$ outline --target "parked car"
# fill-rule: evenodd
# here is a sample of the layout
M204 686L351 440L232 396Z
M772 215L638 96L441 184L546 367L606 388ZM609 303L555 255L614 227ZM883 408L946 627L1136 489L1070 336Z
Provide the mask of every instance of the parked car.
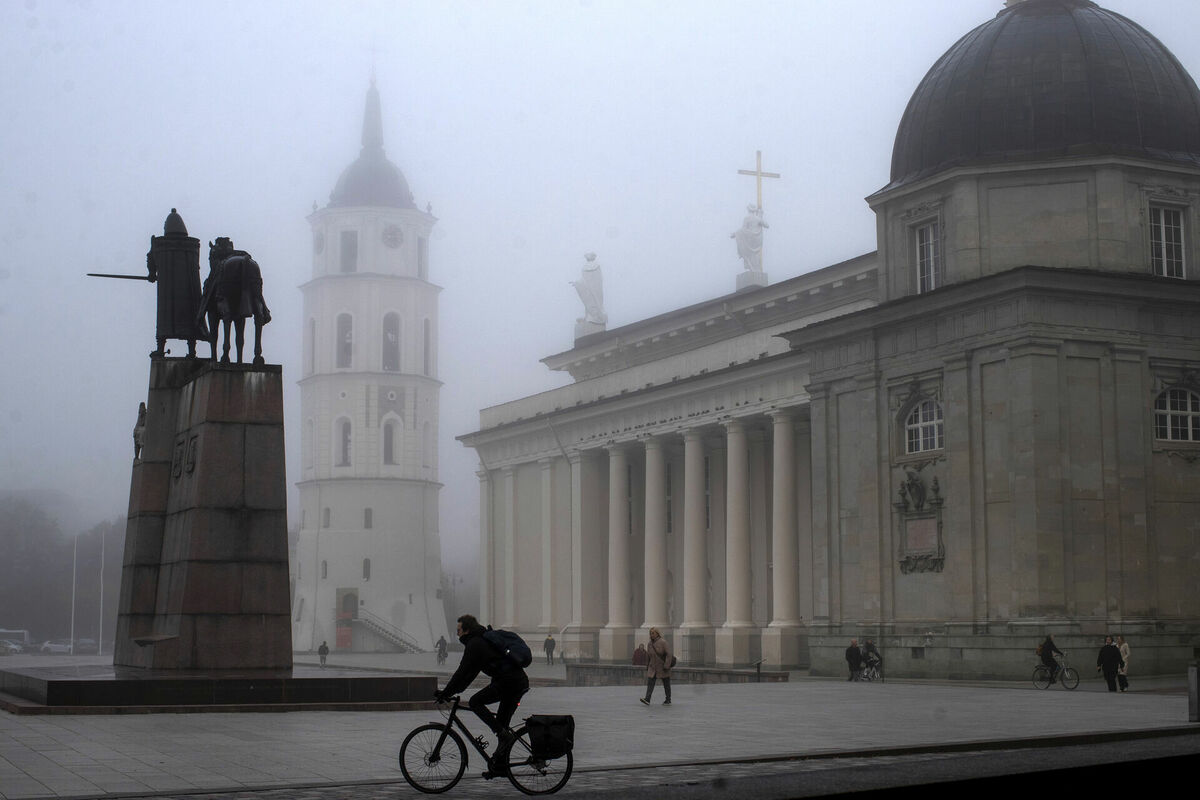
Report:
M98 646L96 640L89 638L81 638L76 640L74 650L75 654L94 654L98 653Z
M10 655L23 653L25 648L21 643L10 640L0 640L0 655Z
M42 653L49 653L64 654L71 653L71 645L70 640L62 639L45 640L40 649Z

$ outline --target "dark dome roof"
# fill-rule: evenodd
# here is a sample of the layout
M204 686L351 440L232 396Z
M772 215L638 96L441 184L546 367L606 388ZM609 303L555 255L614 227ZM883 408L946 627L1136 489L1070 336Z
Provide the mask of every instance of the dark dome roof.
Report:
M381 115L378 92L372 80L367 96L363 122L362 147L359 157L344 170L330 196L329 207L362 206L379 206L405 208L415 208L411 191L403 174L386 156L383 147Z
M898 129L888 190L953 167L1075 156L1120 155L1154 159L1200 167L1200 92L1189 74L1163 44L1133 21L1084 0L1026 0L1004 10L963 37L933 65L912 96Z

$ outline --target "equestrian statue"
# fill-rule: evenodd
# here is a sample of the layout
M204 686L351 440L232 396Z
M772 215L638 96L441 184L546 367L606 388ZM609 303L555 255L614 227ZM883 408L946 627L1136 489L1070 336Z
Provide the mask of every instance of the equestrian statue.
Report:
M210 242L209 262L210 272L204 283L197 315L197 325L206 327L213 361L217 361L218 320L223 324L224 336L221 363L229 363L231 322L236 336L237 363L242 363L245 320L253 316L255 326L254 365L264 365L261 344L262 327L271 321L271 316L262 294L262 278L259 266L247 252L235 249L229 237L218 237L214 243Z

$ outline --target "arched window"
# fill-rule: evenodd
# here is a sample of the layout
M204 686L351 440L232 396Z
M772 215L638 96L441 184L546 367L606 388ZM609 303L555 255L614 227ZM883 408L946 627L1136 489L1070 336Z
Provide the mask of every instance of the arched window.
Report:
M1155 438L1159 440L1200 442L1200 394L1185 388L1173 388L1160 393L1155 401Z
M337 422L338 445L336 466L350 466L352 453L352 427L349 419L342 418Z
M316 333L316 322L315 318L310 318L308 328L308 339L307 343L308 349L308 374L314 374L316 370L316 350L317 346Z
M382 341L382 371L400 372L400 319L398 314L393 312L385 315L383 322Z
M394 421L390 420L385 423L383 430L383 463L386 465L393 465L397 463L396 454L396 441L397 425Z
M427 376L432 376L433 362L432 339L432 325L429 319L423 320L423 374Z
M373 529L373 508L364 508L364 521L363 525L364 529Z
M351 368L353 361L353 319L349 313L338 314L336 332L336 364L337 368Z
M943 448L943 414L940 406L934 399L926 399L913 406L905 421L905 453L910 454Z
M370 560L369 558L363 560L362 568L364 581L369 581L371 568Z

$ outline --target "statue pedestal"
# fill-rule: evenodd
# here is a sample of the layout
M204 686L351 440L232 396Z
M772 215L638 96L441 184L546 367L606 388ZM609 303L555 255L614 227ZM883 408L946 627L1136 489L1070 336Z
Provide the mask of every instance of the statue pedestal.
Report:
M114 666L174 670L291 670L292 662L287 540L281 369L278 365L259 366L219 364L198 359L152 358L143 451L133 467L114 660Z
M607 328L604 324L592 322L585 319L577 319L575 324L574 337L576 340L596 333L604 332Z
M766 273L762 271L746 270L737 275L736 284L736 292L768 286L768 277Z

